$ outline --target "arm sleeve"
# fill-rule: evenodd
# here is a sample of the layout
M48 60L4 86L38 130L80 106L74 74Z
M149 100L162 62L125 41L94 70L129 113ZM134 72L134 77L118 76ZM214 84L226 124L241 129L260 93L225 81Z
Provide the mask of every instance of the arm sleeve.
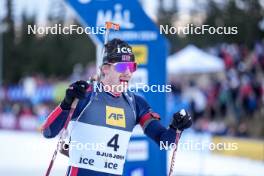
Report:
M69 114L70 110L64 110L59 106L52 111L45 122L42 127L42 132L44 136L44 137L48 138L52 138L56 136L60 131L63 127L66 121Z
M61 131L65 124L70 113L70 110L63 110L60 105L52 111L45 122L42 126L42 132L45 138L52 138L54 137ZM71 118L71 120L73 120L77 118L90 99L91 93L88 93L85 99L79 101L75 109Z
M160 122L156 120L152 120L154 121L151 121L144 131L146 135L152 139L159 145L160 145L160 141L161 142L165 143L168 142L168 145L175 142L176 136L176 130L175 130L171 128L166 129L164 126L162 126Z
M135 96L136 105L137 119L137 123L139 123L144 131L145 134L153 140L154 140L159 146L160 142L164 142L165 144L166 140L169 144L174 143L176 136L176 132L174 129L170 128L167 129L159 122L160 118L159 114L156 113L152 111L151 107L149 105L143 97L136 95Z

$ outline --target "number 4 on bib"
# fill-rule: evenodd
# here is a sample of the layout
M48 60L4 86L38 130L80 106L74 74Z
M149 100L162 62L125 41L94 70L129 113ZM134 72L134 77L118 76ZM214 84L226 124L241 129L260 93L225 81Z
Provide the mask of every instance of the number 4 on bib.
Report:
M118 139L119 135L117 134L115 134L110 140L107 144L108 147L113 147L115 152L116 150L117 152L117 150L119 147L118 143Z

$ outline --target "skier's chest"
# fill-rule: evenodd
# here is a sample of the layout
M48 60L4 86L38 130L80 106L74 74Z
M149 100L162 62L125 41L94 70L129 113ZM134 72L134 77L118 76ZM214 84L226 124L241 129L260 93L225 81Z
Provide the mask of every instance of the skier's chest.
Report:
M99 93L93 100L89 106L85 108L84 109L79 120L81 122L89 124L94 125L112 128L131 132L136 124L136 119L134 114L133 109L126 99L123 97L116 98L106 94L107 93Z

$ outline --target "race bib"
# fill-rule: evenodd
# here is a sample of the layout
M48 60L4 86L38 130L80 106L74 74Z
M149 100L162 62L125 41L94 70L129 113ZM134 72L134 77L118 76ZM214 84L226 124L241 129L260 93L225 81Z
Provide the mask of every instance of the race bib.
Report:
M69 154L70 160L69 158L70 165L75 167L93 170L96 171L122 175L124 163L125 163L127 149L129 141L131 134L131 132L101 126L93 125L88 124L80 122L70 122L69 127L73 129L71 134L71 138Z

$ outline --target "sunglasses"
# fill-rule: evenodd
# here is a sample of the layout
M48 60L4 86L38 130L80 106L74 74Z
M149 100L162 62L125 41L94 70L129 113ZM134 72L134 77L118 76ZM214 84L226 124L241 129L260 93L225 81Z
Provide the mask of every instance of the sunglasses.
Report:
M131 73L136 71L137 67L137 63L133 62L116 62L118 63L110 64L108 65L113 65L115 69L115 71L120 72L118 73L122 73L126 72L126 71L128 68Z

